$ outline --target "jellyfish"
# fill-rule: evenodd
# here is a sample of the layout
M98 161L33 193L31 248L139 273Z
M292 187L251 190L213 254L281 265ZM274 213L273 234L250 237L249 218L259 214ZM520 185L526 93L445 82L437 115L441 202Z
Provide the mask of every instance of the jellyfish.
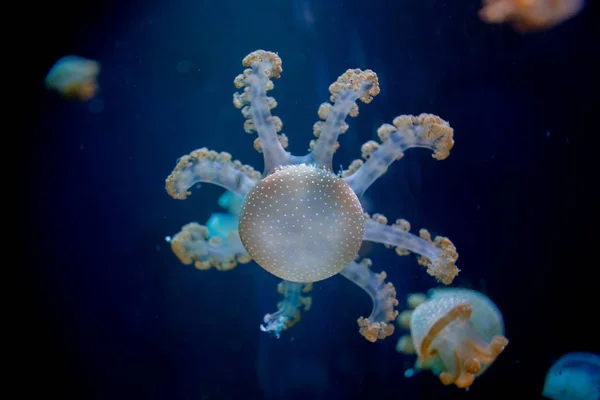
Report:
M322 103L318 110L319 121L313 125L313 134L317 139L310 142L310 153L299 156L287 152L288 138L281 131L283 122L271 113L278 103L266 93L274 88L273 79L280 78L282 61L276 53L257 49L244 58L242 63L246 68L233 82L243 92L234 93L233 102L245 118L244 128L247 133L258 133L253 146L264 156L264 174L234 159L228 152L219 153L203 148L182 157L166 181L167 192L174 198L183 200L190 194L189 187L198 182L207 182L219 185L245 198L239 216L239 237L249 256L261 267L281 279L301 283L317 282L338 274L356 258L363 241L379 242L395 249L398 255L419 254L418 263L427 267L427 272L445 284L450 284L459 271L455 264L458 254L452 242L442 235L432 238L427 230L419 230L419 237L408 232L410 225L400 218L390 226L381 214L365 215L359 199L370 186L387 171L390 165L403 157L407 149L421 147L432 150L432 157L438 160L447 158L454 144L453 131L448 122L432 114L402 115L395 117L392 124L382 124L377 132L381 142L369 141L361 147L362 159L353 161L347 169L338 174L333 173L332 164L333 156L339 145L337 138L349 129L345 118L358 116L358 101L369 104L380 91L377 75L372 70L348 69L330 87L330 102Z
M585 4L585 0L483 0L483 7L479 13L480 19L487 23L497 24L507 22L517 31L521 33L525 33L546 30L567 20L578 14L583 8Z
M98 91L97 76L100 70L100 64L95 61L76 56L66 56L61 58L52 66L45 79L45 84L48 89L56 91L66 98L81 101L87 101L93 98Z
M399 314L398 322L401 327L410 329L410 336L403 336L398 343L397 351L407 354L417 354L418 358L415 365L416 370L429 369L439 377L444 386L453 384L460 388L469 388L476 377L482 375L509 343L504 334L503 320L499 310L491 300L479 292L467 289L447 289L433 289L425 302L422 296L414 296L409 302L409 306L420 304L413 310ZM407 371L406 376L411 376L413 371Z
M596 400L600 399L600 356L596 354L579 352L573 352L565 355L552 365L547 374L542 394L545 397L554 400Z
M209 233L209 237L220 237L227 240L227 236L233 231L237 230L240 209L243 201L242 197L228 191L227 191L218 198L218 205L228 211L227 213L222 213L218 212L212 213L206 223L206 227Z
M448 122L433 114L398 115L388 124L382 124L377 130L379 141L370 140L361 147L361 157L337 174L333 172L333 156L339 146L338 138L350 128L345 118L358 116L358 102L369 104L380 91L377 75L371 70L349 69L329 86L330 100L321 104L317 112L319 119L313 126L314 139L309 142L310 153L298 156L287 151L288 137L281 131L284 123L270 112L278 105L275 98L267 95L282 72L282 60L276 53L257 49L242 60L244 71L234 79L234 86L242 91L233 94L233 103L245 119L244 131L256 135L253 148L264 155L263 173L233 158L230 153L200 148L180 158L166 181L166 192L175 199L184 200L191 194L190 188L200 182L218 185L238 196L241 201L235 215L213 221L220 231L209 221L206 226L195 223L187 224L171 241L172 249L182 263L204 269L230 270L238 264L253 261L265 270L283 280L279 290L283 297L276 312L265 315L261 329L276 337L299 320L301 310L307 311L312 303L303 294L310 284L340 275L350 280L369 294L373 301L372 314L358 319L359 331L370 343L388 337L394 332L396 292L384 271L374 273L371 260L358 255L363 242L380 242L400 256L415 254L419 265L426 267L426 272L448 286L460 271L456 265L458 253L451 240L443 236L433 236L424 228L417 234L411 233L408 221L400 218L389 224L386 217L378 213L366 214L360 199L368 188L411 148L428 148L436 160L446 160L454 144L453 131Z

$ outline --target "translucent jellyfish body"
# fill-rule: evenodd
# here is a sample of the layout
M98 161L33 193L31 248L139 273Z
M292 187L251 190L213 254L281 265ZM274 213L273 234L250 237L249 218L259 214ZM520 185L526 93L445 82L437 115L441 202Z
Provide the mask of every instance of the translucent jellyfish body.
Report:
M100 70L100 64L95 61L76 56L65 56L60 59L52 66L45 79L45 83L46 87L59 93L66 98L82 101L86 101L92 99L96 94L98 89L97 76Z
M420 368L433 370L439 377L441 382L445 385L455 384L458 388L468 388L477 376L481 375L504 349L508 342L504 335L504 328L501 313L490 299L478 292L466 289L439 289L432 291L429 299L417 307L412 313L410 324L410 330L415 351L419 358L417 364Z
M365 219L360 202L351 188L341 179L325 169L315 166L302 164L280 168L262 180L248 193L242 207L239 222L239 234L245 248L252 259L262 267L278 277L289 281L306 283L319 281L330 277L338 273L355 259L362 243L364 232Z
M565 355L555 362L548 372L546 377L542 395L553 400L596 400L600 399L600 355L589 353L574 352Z

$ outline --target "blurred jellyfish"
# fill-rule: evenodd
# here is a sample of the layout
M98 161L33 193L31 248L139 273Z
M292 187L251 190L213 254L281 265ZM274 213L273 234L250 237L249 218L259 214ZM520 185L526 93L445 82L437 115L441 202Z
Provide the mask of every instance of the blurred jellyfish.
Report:
M87 101L93 98L98 91L97 76L100 70L100 64L95 61L76 56L65 56L60 59L52 66L45 79L45 84L48 89L53 90L61 94L63 97L80 101Z
M544 397L556 400L596 400L600 399L600 355L589 353L579 353L573 352L561 357L549 370L547 374L542 394Z
M226 209L229 213L213 213L207 221L206 226L211 237L216 236L226 239L230 232L237 231L239 213L243 200L243 198L231 192L227 191L219 198L218 203L222 208Z
M585 4L585 0L483 0L483 7L479 13L480 19L485 22L493 24L508 23L517 31L521 33L533 32L546 30L567 20L578 14L583 8Z

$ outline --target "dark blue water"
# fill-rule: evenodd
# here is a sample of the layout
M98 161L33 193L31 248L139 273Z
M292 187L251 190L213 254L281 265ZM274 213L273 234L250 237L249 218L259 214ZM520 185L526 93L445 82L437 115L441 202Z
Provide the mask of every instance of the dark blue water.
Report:
M28 44L36 61L29 74L35 88L27 124L27 156L14 167L28 187L21 194L26 210L18 235L28 277L24 331L36 331L37 340L30 340L22 347L49 394L78 399L422 399L439 398L504 399L517 394L529 399L540 398L545 373L557 357L570 351L598 352L596 282L591 278L598 266L596 213L598 205L598 117L600 20L593 3L576 18L549 31L523 37L505 26L488 26L478 19L479 2L409 1L258 1L254 2L178 0L95 4L71 11L44 6L39 39ZM415 230L423 228L451 238L458 250L461 273L453 285L485 292L503 312L510 345L468 393L442 384L427 371L407 380L402 374L415 361L394 351L400 333L372 345L357 333L356 318L370 313L370 298L339 276L314 285L312 309L277 341L257 329L265 313L276 311L278 280L253 263L225 272L195 270L179 263L164 240L190 221L204 222L219 209L216 202L222 190L205 184L185 201L174 200L165 193L164 182L179 157L201 147L230 152L243 162L262 168L262 157L251 147L255 137L243 132L243 116L232 106L233 78L243 70L241 59L255 48L279 52L285 70L273 93L293 153L305 153L319 104L328 98L328 85L348 68L371 68L379 74L381 94L352 120L334 160L335 169L360 156L360 144L376 138L376 127L400 114L434 113L451 122L456 142L449 159L439 162L423 149L412 150L366 193L375 209L392 220L406 218ZM98 60L102 65L98 98L89 103L66 102L42 88L42 79L55 60L68 53ZM396 286L401 305L407 293L427 290L437 285L411 257L398 258L393 251L377 245L370 256Z

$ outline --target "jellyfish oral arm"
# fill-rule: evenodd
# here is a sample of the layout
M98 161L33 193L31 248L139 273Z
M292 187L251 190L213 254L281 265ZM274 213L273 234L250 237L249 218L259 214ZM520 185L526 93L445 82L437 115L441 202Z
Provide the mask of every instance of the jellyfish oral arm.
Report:
M312 290L312 284L284 281L278 284L278 292L283 295L284 299L278 304L278 310L272 314L266 314L263 319L264 324L260 326L261 331L266 332L277 338L279 338L282 331L286 330L299 321L301 317L300 310L308 311L312 304L312 298L301 294Z
M396 318L398 313L394 308L398 305L395 288L391 282L386 283L385 280L387 276L385 272L377 274L370 270L371 262L369 259L363 259L360 263L352 262L339 273L367 292L373 301L373 308L371 313L368 318L362 317L358 318L359 332L369 341L374 343L378 339L383 339L393 334L394 330L393 322Z
M381 176L386 172L388 168L393 162L402 158L405 150L414 147L423 147L431 149L434 153L431 157L441 160L445 159L453 145L453 131L447 122L434 115L428 114L422 114L418 116L403 115L395 118L392 125L384 123L377 131L382 144L372 141L364 144L362 148L363 158L367 159L364 163L360 160L355 161L343 179L345 180L359 197Z
M238 195L245 197L250 190L260 179L260 174L251 167L246 165L236 160L232 161L230 154L224 152L220 153L203 148L180 158L176 166L170 175L166 178L166 190L171 197L182 200L192 193L188 190L195 184L201 182L211 183L223 187L229 191Z
M239 234L235 231L230 232L224 240L220 237L209 237L210 233L207 227L194 222L184 225L182 230L169 240L172 250L182 263L186 265L194 264L195 267L200 270L207 270L214 267L218 270L224 271L232 269L236 267L238 263L248 263L250 258L243 247L239 238Z
M256 51L245 57L242 63L247 69L235 78L234 83L238 89L244 88L243 93L234 93L234 105L241 109L246 121L243 127L247 133L257 132L258 138L255 144L255 148L264 154L265 174L271 171L278 166L289 164L289 153L285 151L284 145L279 141L286 138L281 138L276 134L282 129L282 123L279 118L271 115L271 110L277 106L276 100L266 95L267 91L272 90L274 85L270 78L279 78L281 71L281 59L272 53L261 51Z
M344 133L349 128L345 122L346 116L356 117L358 113L358 107L356 103L359 99L365 103L369 103L379 92L378 80L376 74L370 70L363 71L350 69L328 88L331 94L330 99L334 104L324 103L319 107L319 116L322 121L317 122L314 127L314 132L317 139L313 144L314 149L311 155L315 163L331 170L332 166L333 155L339 145L337 141L339 135Z
M444 237L438 236L433 241L428 231L423 229L420 232L420 237L410 233L399 226L385 224L369 218L365 223L364 240L384 244L395 247L398 255L409 254L398 250L406 250L419 254L419 264L427 267L428 274L435 277L445 284L450 284L459 271L455 265L458 255L454 246L450 240Z

